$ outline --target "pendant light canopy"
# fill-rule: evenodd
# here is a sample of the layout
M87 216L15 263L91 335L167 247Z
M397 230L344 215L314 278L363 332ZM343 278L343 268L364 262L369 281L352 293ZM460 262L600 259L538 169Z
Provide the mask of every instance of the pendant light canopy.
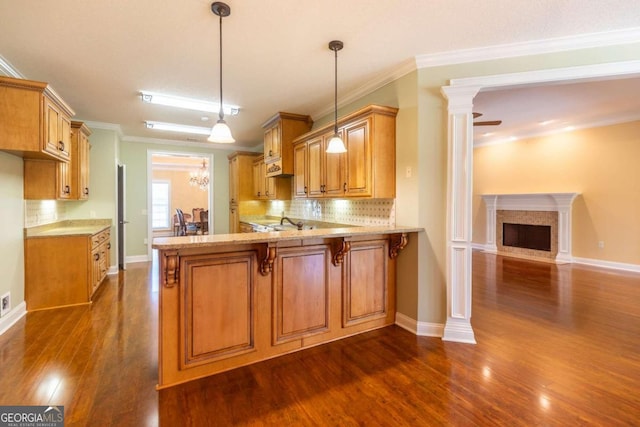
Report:
M327 153L344 153L347 151L344 143L340 137L338 132L337 111L337 52L343 48L343 42L336 40L330 42L328 46L330 50L334 51L335 57L335 64L334 107L334 134L330 140L326 150Z
M222 18L230 15L230 7L226 4L222 2L214 2L211 6L212 12L220 18L220 25L219 23L220 33L220 101L219 118L212 130L208 140L209 142L220 143L232 143L236 140L231 136L231 131L224 119L223 102L222 73Z

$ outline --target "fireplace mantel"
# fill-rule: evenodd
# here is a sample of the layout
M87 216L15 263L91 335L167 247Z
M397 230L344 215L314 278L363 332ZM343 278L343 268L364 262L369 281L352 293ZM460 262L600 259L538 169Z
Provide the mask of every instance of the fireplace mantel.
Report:
M486 250L490 252L497 252L496 237L496 210L525 211L558 211L558 251L555 261L560 262L571 262L571 207L574 200L580 193L531 193L529 194L485 194L481 196L486 203L487 219Z

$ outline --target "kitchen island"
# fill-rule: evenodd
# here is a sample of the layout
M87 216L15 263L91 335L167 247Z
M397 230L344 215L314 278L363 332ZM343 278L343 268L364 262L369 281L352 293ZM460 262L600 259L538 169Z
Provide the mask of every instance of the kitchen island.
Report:
M398 227L346 227L339 228L154 238L153 248L159 250L160 286L159 311L159 389L170 386L392 324L395 318L396 257L408 242L409 234L422 231L418 228Z

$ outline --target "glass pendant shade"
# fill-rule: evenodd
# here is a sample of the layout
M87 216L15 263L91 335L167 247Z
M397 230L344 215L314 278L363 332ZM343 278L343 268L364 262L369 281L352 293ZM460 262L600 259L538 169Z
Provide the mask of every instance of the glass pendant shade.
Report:
M214 143L234 143L236 140L232 137L230 129L224 120L220 119L212 129L211 133L207 140Z
M338 153L336 154L348 152L347 151L344 143L338 134L334 134L334 136L330 139L327 147L326 150L327 153Z

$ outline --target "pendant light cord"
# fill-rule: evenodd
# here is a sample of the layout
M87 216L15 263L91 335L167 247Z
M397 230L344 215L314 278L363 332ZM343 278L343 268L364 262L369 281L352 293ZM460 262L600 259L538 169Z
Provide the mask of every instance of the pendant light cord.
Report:
M220 21L219 29L220 57L220 102L219 119L222 120L224 119L223 104L223 96L222 73L222 13L219 17Z
M335 135L338 135L337 113L337 53L338 49L334 49L335 58L334 81L334 131Z

